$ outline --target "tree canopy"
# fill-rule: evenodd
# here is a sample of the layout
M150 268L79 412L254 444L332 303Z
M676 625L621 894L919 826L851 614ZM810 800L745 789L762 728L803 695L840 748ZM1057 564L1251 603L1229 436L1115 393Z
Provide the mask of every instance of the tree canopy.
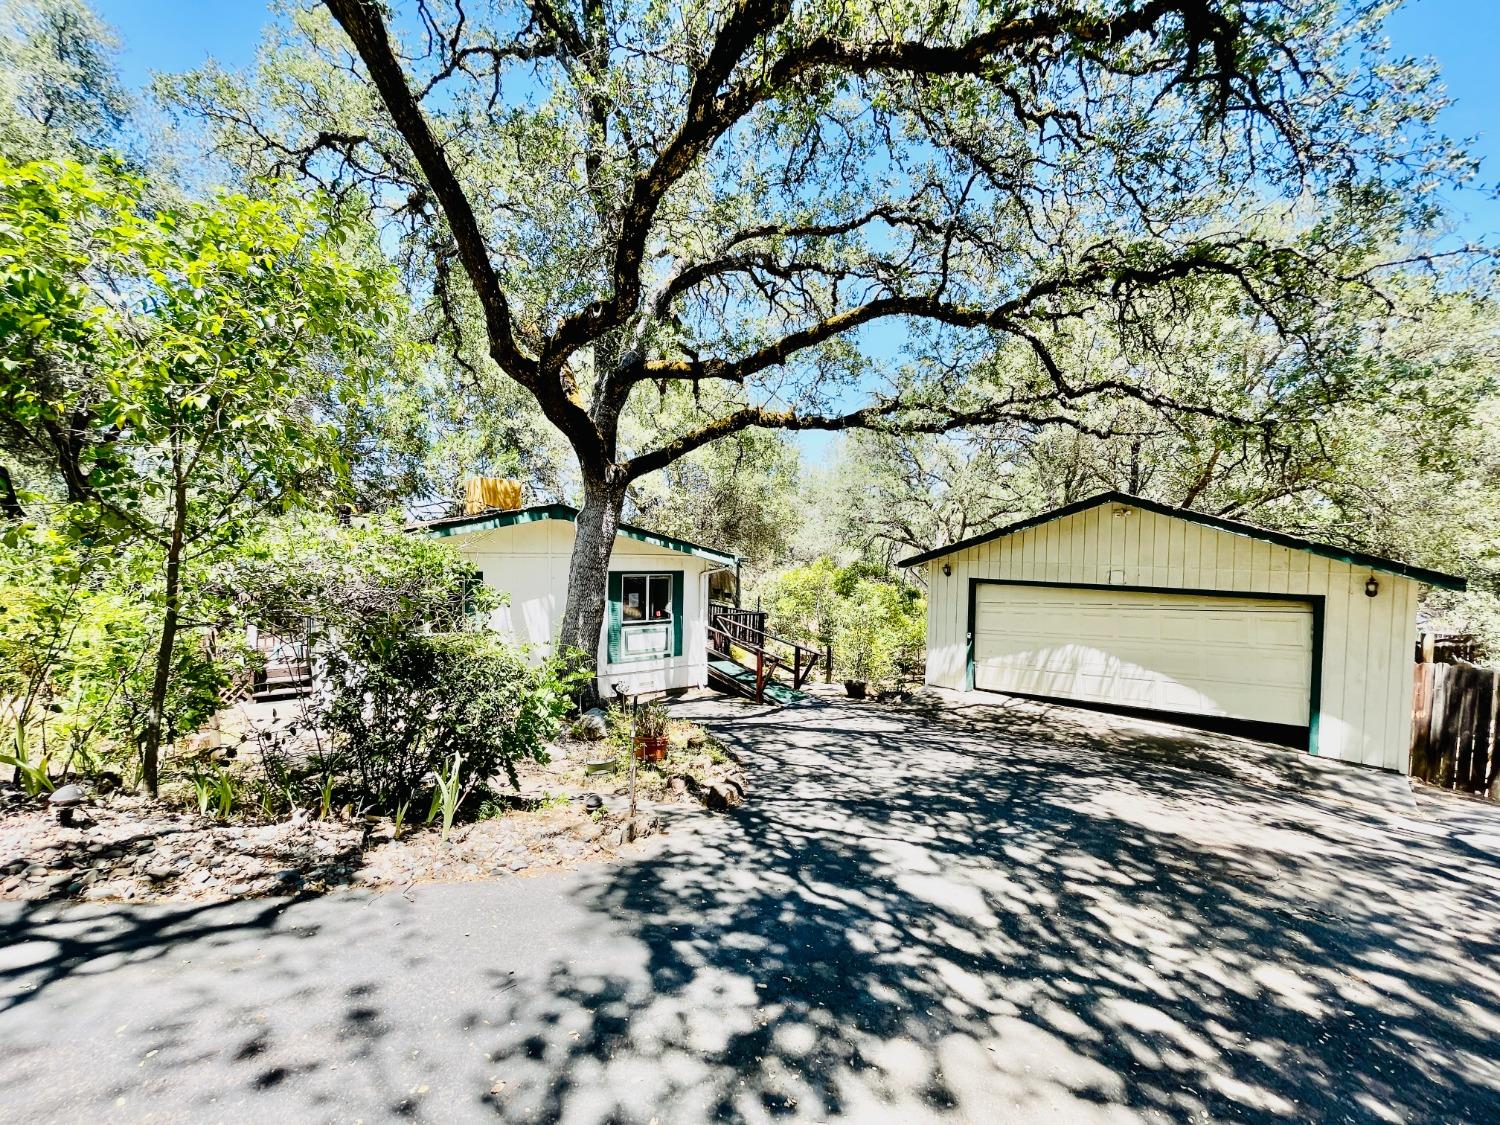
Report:
M480 10L429 0L392 10L366 0L327 0L326 10L294 11L265 46L253 80L208 69L174 83L171 95L211 125L221 152L256 176L296 175L368 208L390 231L417 293L452 346L485 355L560 433L575 455L584 502L564 639L589 651L602 621L602 559L630 484L705 445L750 428L938 431L1003 423L1096 430L1101 400L1210 420L1277 440L1282 422L1347 397L1359 373L1346 358L1383 315L1387 266L1422 253L1441 187L1472 174L1472 161L1431 127L1443 97L1430 70L1383 54L1380 6L1313 0L1101 0L1053 5L863 7L769 0L679 5L539 2ZM1248 388L1174 346L1191 309L1221 307L1263 320L1282 343L1287 359ZM1118 362L1099 368L1071 362L1078 334L1103 335Z

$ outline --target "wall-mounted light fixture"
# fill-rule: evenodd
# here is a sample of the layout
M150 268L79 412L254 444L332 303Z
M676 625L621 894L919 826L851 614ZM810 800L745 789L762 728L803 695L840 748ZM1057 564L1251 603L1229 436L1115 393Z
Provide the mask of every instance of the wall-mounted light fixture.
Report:
M1379 591L1379 583L1375 576L1371 575L1367 580L1364 588L1366 596L1372 598L1376 597Z
M952 569L951 564L945 562L942 566L942 572L945 577L951 577L952 573Z

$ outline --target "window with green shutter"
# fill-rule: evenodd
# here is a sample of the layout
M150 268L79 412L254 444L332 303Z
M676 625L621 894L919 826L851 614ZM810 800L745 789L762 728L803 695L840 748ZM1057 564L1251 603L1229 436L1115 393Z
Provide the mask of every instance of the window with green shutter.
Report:
M607 614L608 630L608 660L611 664L651 660L681 655L683 640L683 571L659 572L611 572L609 576Z

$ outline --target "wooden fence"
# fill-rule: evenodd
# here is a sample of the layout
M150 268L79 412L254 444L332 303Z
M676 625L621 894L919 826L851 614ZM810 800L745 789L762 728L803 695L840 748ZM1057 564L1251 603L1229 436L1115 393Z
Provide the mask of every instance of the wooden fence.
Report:
M1415 670L1411 775L1432 784L1484 795L1500 801L1500 734L1496 720L1500 713L1500 670L1485 668L1465 662L1416 664Z

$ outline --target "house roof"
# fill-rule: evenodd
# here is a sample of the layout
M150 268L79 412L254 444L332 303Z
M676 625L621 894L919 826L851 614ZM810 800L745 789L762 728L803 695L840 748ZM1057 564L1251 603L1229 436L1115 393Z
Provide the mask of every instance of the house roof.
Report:
M1241 521L1200 513L1117 491L1110 491L985 533L900 560L896 565L906 567L920 564L1106 504L1118 503L1162 515L1181 519L1221 531L1264 541L1355 565L1402 576L1416 581L1450 590L1461 591L1467 588L1467 579L1343 547L1319 542L1263 528Z
M422 531L435 536L446 536L479 532L542 520L556 520L576 522L579 510L566 504L546 504L510 510L495 510L479 514L451 517L408 525L408 530ZM732 567L740 561L739 556L621 522L618 529L620 535L663 548L692 555Z

